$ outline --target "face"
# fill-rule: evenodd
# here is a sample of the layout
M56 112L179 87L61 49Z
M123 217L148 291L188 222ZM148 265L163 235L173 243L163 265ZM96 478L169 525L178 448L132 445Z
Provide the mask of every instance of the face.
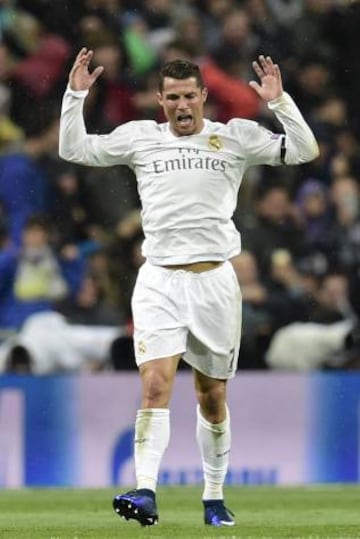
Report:
M320 302L324 305L329 308L333 308L337 309L342 307L347 304L348 298L348 285L347 281L345 277L341 275L330 275L325 279L321 288L319 292L319 296Z
M260 202L258 206L261 215L273 221L281 221L286 218L289 213L289 200L287 192L280 188L272 188L268 192Z
M41 248L47 245L48 241L48 234L46 230L42 227L38 226L31 226L33 227L26 228L23 232L22 238L24 247L28 248L35 249Z
M320 193L315 193L309 194L306 198L304 202L304 210L306 215L311 218L311 216L315 218L321 216L325 213L326 209L326 201L323 194L319 192Z
M191 77L187 79L182 80L166 77L164 79L162 92L158 94L159 103L163 110L166 117L169 122L171 131L177 136L185 136L199 133L203 127L203 109L207 96L207 91L205 88L201 89L197 84L195 77Z

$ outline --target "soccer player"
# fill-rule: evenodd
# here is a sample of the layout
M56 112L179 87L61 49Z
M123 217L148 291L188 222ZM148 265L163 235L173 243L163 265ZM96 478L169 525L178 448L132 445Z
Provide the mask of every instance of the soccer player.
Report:
M196 435L200 450L204 476L203 504L205 524L216 526L234 526L233 514L224 506L223 486L228 466L230 446L230 416L226 401L226 384L235 374L239 349L241 324L241 293L230 259L240 253L240 238L232 219L243 174L252 165L301 164L318 157L318 146L313 134L291 97L283 91L280 69L269 57L261 56L252 64L260 82L251 81L250 85L266 103L283 125L285 134L274 133L251 121L235 118L225 124L203 118L203 109L207 96L199 67L189 61L175 60L165 65L160 72L158 100L167 119L164 124L149 120L129 122L104 135L88 135L83 120L83 104L89 90L104 70L101 66L88 70L93 52L84 48L79 53L69 75L69 84L63 99L60 130L60 157L76 163L95 166L127 165L135 172L142 206L142 221L145 238L142 249L146 260L139 272L132 299L135 353L142 384L142 402L136 416L134 448L137 489L114 497L114 510L125 519L135 519L143 525L153 525L159 520L155 498L159 466L170 437L169 402L175 375L181 357L192 367L198 404Z

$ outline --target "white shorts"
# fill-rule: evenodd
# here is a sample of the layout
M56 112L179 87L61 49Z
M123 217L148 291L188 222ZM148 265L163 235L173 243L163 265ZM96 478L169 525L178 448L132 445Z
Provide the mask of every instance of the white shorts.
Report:
M134 291L132 302L134 325L134 344L137 366L149 360L181 354L186 362L197 370L212 378L226 379L234 377L237 366L241 333L241 294L238 282L231 263L227 262L212 270L199 273L183 270L174 270L152 265L147 261L140 269Z

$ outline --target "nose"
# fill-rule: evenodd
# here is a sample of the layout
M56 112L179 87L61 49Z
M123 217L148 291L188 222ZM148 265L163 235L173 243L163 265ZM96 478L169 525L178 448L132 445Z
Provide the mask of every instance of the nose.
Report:
M178 108L181 109L186 109L187 107L187 99L184 97L180 97L178 103Z

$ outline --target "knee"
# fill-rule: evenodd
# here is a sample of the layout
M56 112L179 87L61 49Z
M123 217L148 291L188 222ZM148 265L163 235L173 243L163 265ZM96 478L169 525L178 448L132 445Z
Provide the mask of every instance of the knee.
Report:
M144 408L158 408L167 407L169 403L170 397L171 382L165 374L154 369L150 369L142 376L143 390L143 402L142 404Z
M197 396L202 414L210 423L220 423L225 419L226 415L226 397L225 386L219 385L205 391L197 390Z

